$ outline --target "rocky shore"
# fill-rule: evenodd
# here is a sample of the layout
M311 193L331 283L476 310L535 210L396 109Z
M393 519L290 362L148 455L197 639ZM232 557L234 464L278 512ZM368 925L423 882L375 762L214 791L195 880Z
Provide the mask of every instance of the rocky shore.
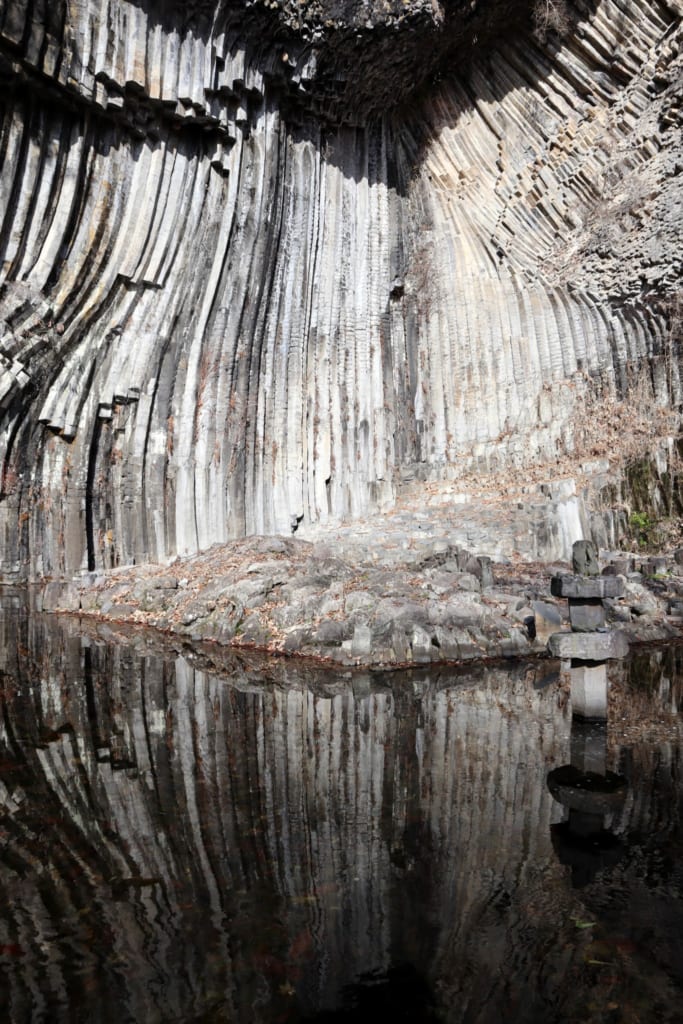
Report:
M492 504L470 504L464 517L455 504L431 506L423 500L343 526L320 528L309 537L261 536L234 541L165 565L144 565L86 574L70 582L49 582L39 591L38 606L45 612L67 612L105 621L141 624L186 640L307 658L342 667L386 668L526 656L545 652L548 635L568 626L566 602L551 596L551 576L572 571L569 562L525 561L515 549L507 556L495 549L494 536L505 537L506 516L520 530L520 511L516 517ZM616 625L636 641L669 640L680 636L683 623L683 552L657 556L602 550L600 569L606 573L624 576L623 597L606 600L607 626ZM483 531L486 524L489 550L465 548L461 536Z

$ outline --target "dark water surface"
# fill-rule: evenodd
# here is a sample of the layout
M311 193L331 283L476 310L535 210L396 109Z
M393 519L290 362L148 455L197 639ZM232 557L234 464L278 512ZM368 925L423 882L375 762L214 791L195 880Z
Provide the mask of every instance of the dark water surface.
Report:
M626 779L623 802L600 821L601 837L579 835L547 787L548 772L570 761L570 720L565 689L548 675L551 663L388 677L302 675L288 662L263 669L228 655L210 672L205 658L103 630L80 636L78 626L27 614L7 595L0 608L0 1021L163 1022L429 1021L460 1022L681 1022L683 1018L683 813L682 759L683 653L677 647L640 655L613 672L606 766Z

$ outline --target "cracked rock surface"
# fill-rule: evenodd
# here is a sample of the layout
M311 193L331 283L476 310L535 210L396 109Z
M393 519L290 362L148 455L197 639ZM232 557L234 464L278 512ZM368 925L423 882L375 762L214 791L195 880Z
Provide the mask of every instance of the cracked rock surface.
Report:
M48 583L42 591L41 606L46 611L70 611L98 619L143 624L187 640L308 658L342 668L358 666L375 669L544 654L549 635L568 628L567 601L551 595L551 576L571 572L569 563L546 564L496 559L466 550L446 528L443 518L424 515L407 526L408 508L402 512L371 518L313 540L274 536L242 539L162 567L143 566L87 576L70 584ZM678 638L683 620L683 572L673 556L647 560L603 552L605 571L625 570L623 597L606 599L607 628L623 630L632 641L663 640ZM614 593L613 577L607 575L608 587Z
M534 25L530 3L347 2L343 0L178 3L120 0L43 3L3 0L0 4L0 573L5 581L47 580L188 556L247 535L298 534L392 508L413 485L546 466L551 483L556 462L583 445L587 455L605 443L616 460L653 452L653 434L670 444L679 431L681 238L681 6L679 0L567 0L563 25ZM615 403L639 419L636 431L613 430Z

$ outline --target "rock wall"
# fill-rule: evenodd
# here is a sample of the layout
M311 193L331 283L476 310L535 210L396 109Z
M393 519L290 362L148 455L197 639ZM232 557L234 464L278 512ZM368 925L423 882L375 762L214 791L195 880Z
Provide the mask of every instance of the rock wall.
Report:
M49 5L5 1L0 4L0 454L0 546L4 577L29 578L166 558L248 533L280 532L389 505L406 479L456 475L464 468L520 467L572 448L584 405L603 392L627 393L636 379L647 400L675 408L680 397L676 340L668 309L681 271L680 16L677 0L567 5L562 35L535 27L522 4L370 6L302 5L174 7L124 0Z
M582 418L585 399L593 389L626 393L634 387L643 360L648 359L648 400L662 405L681 400L678 361L672 350L671 324L653 308L652 297L665 298L678 284L681 262L680 228L682 223L680 117L671 128L664 113L681 82L680 25L674 27L664 8L646 5L630 9L606 2L555 52L515 40L474 62L467 75L448 79L426 105L419 140L424 156L410 201L426 212L412 260L411 277L419 315L416 419L421 433L420 458L452 467L471 452L473 465L528 464L570 449ZM599 417L599 403L590 408Z

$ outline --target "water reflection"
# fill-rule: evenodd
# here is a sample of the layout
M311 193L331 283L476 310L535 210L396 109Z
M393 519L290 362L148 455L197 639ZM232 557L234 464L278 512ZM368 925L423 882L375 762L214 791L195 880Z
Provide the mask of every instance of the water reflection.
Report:
M7 1021L201 1021L271 1022L367 1020L383 1013L394 1020L476 1022L679 1020L683 980L677 952L683 917L681 743L676 714L683 690L679 652L659 653L660 664L639 669L635 687L622 668L612 687L619 704L604 746L604 770L626 775L629 790L604 820L623 853L618 862L595 865L580 891L571 886L575 865L556 855L554 829L566 815L545 784L548 771L566 762L571 748L566 693L556 685L540 686L548 665L491 668L458 678L440 673L394 679L299 677L287 662L264 674L242 659L226 659L220 674L205 671L203 659L168 654L137 641L122 646L22 612L6 601L2 616L0 756L0 1016Z
M573 716L570 743L571 763L553 769L548 775L548 786L554 798L568 810L566 821L550 826L554 847L561 862L572 867L572 884L579 888L594 880L598 873L617 863L624 853L624 844L611 828L605 826L606 819L613 820L623 808L627 794L627 781L624 776L607 769L607 724L606 720L590 721Z

